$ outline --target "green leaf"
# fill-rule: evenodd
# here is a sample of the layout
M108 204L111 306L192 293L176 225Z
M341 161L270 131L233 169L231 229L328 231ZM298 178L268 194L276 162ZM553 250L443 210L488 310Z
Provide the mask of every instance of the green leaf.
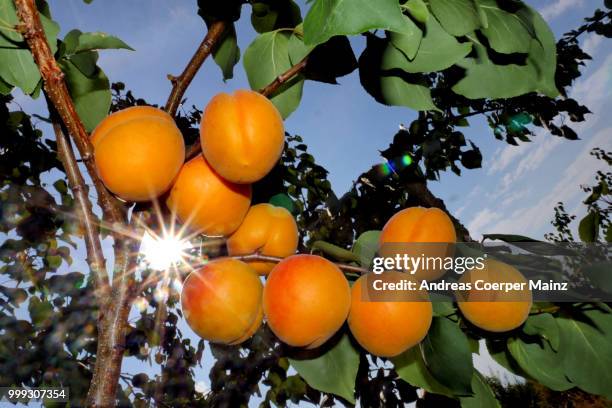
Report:
M63 61L61 64L70 93L74 101L76 109L85 127L88 132L92 131L99 122L108 115L111 102L111 94L109 80L101 69L98 68L92 76L87 76L71 61Z
M385 29L390 31L403 32L406 28L404 20L397 0L379 0L375 2L368 0L315 0L307 14L304 20L304 40L306 44L317 45L325 42L335 35L354 35L374 29Z
M471 385L473 373L472 354L467 337L457 324L446 318L440 317L434 317L427 335L420 346L425 364L435 379L457 395L468 395L472 393Z
M423 0L408 0L405 5L405 7L413 18L417 21L424 24L428 21L429 17L429 11L426 4Z
M294 31L289 38L288 49L290 59L292 66L298 63L316 47L311 45L306 45L301 37Z
M388 105L405 106L418 110L432 110L436 108L431 97L431 92L426 82L421 76L409 74L400 70L382 70L383 59L387 59L387 64L391 65L391 59L399 60L398 64L408 61L402 53L386 40L373 36L369 36L366 48L359 59L360 79L363 86L378 102Z
M478 29L481 25L477 7L473 0L429 0L429 4L434 15L438 19L445 31L455 36L462 36Z
M41 300L37 297L31 297L29 302L28 309L32 323L36 326L41 327L45 327L50 324L50 320L53 314L53 307L50 302Z
M547 341L526 342L519 338L510 338L508 341L508 350L521 369L531 377L547 387L557 391L563 391L573 387L572 383L566 379L563 369L563 362L568 359L573 359L573 356L560 352L555 352Z
M410 73L429 72L433 72L443 70L451 66L465 57L470 52L472 47L470 43L460 43L452 36L445 32L436 19L428 19L426 26L426 32L421 42L417 53L412 61L407 59L394 47L388 47L383 58L382 70L399 69Z
M578 227L580 239L584 242L590 243L597 241L599 233L599 213L594 211L590 211L580 222Z
M482 29L483 34L487 37L492 48L499 53L529 53L531 40L535 38L535 30L530 21L524 18L519 13L506 11L500 8L496 0L476 0L480 8L484 13L488 23L488 27Z
M364 231L359 237L358 237L353 246L352 251L358 258L361 265L366 268L370 267L372 260L376 254L378 250L379 242L381 231L376 230Z
M122 49L133 50L132 48L120 39L114 36L101 32L88 32L80 34L78 44L75 50L76 53L87 51L103 49Z
M519 8L511 17L512 21L520 21L516 24L527 24L533 31L526 40L526 46L521 48L521 52L527 52L526 64L520 65L515 64L499 65L493 63L488 56L485 46L472 34L466 35L474 44L474 48L477 52L477 58L467 58L458 65L466 69L466 76L453 87L454 91L471 99L488 98L509 98L532 92L540 92L550 97L556 97L559 93L555 84L556 60L556 43L551 30L541 16L536 11L521 3ZM494 24L489 16L489 30L494 30ZM504 38L507 34L499 34L500 38ZM515 40L519 37L511 37L510 42ZM513 30L521 30L516 26Z
M534 28L536 38L531 38L529 53L527 59L527 63L535 67L537 72L538 84L536 91L542 92L547 96L553 98L559 95L555 80L557 61L557 55L556 40L552 31L547 23L541 15L531 7L524 5L524 7L517 12L524 20L529 22Z
M61 256L57 255L46 255L45 260L50 269L58 269L61 265L63 260Z
M425 365L419 347L415 346L396 357L391 358L398 376L405 381L415 387L422 388L431 393L444 395L450 397L454 397L453 392L440 383L434 378Z
M0 76L0 94L5 95L6 95L10 94L13 88L13 86L4 81Z
M9 302L16 306L18 306L25 301L28 297L28 293L24 289L20 288L11 288L3 286L0 286L0 293L7 298Z
M37 65L35 63L22 35L13 28L19 24L19 20L16 14L15 8L12 0L0 0L0 77L7 84L18 87L26 94L31 94L35 92L41 78ZM43 14L39 13L42 25L50 48L54 54L57 49L57 35L59 31L59 25Z
M0 48L0 77L7 83L21 89L25 94L29 94L33 92L37 86L41 78L40 73L29 50L25 49L20 49Z
M223 38L217 47L215 47L212 54L215 62L221 69L224 81L233 78L233 69L240 59L240 50L237 44L237 38L234 25L232 24L226 31Z
M299 6L292 0L283 0L279 1L271 0L257 1L252 3L251 23L253 27L259 34L281 28L290 28L294 27L301 22L301 12Z
M344 261L359 262L359 257L352 252L336 245L323 241L318 240L314 242L311 247L312 250L318 250L327 255L335 259L340 261Z
M290 212L293 213L295 209L294 207L295 207L291 198L285 194L281 193L275 195L270 198L269 203L275 206L282 207L286 209Z
M560 362L565 369L565 373L570 380L586 392L602 395L608 398L612 398L612 368L612 341L612 314L595 309L584 312L584 318L579 319L572 319L568 317L562 317L557 319L561 332L561 343L559 354L569 356Z
M66 58L73 63L79 70L84 75L88 77L94 77L98 69L97 64L98 56L98 52L93 51L70 55Z
M250 45L244 53L243 62L251 89L258 90L263 88L289 69L292 65L289 55L288 45L290 35L283 31L273 31L259 35ZM271 100L279 110L283 118L287 117L297 108L301 99L304 80L301 76L297 76L281 86Z
M494 361L507 370L512 373L519 376L526 377L527 375L520 367L514 359L508 350L506 341L499 340L495 341L487 338L486 343L487 349Z
M461 408L497 408L502 407L496 397L491 388L479 372L475 371L472 380L471 384L473 392L473 396L464 397L460 397Z
M79 29L73 29L66 34L63 40L63 55L69 55L74 54L79 42L79 38L82 33Z
M358 65L349 40L346 36L335 36L325 43L319 45L310 52L308 58L308 62L303 73L306 79L333 84L337 84L337 78L348 74L354 71ZM292 58L294 64L300 61Z
M426 85L417 83L412 83L398 76L387 75L380 78L382 94L385 95L385 103L389 105L404 106L417 110L432 110L436 109L432 99L430 90Z
M354 404L355 400L354 395L356 378L359 365L359 353L352 345L348 335L344 335L332 348L320 356L313 359L300 360L294 359L289 359L290 364L307 383L313 388L325 392L332 393L341 397Z
M422 40L423 34L420 28L415 25L408 17L404 16L406 26L406 30L402 33L392 32L389 33L389 37L392 44L404 54L410 60L414 59L419 49Z
M532 315L527 319L522 329L524 333L534 336L538 336L548 341L553 349L554 350L558 350L560 342L560 335L559 328L554 317L549 313L541 313L543 314Z

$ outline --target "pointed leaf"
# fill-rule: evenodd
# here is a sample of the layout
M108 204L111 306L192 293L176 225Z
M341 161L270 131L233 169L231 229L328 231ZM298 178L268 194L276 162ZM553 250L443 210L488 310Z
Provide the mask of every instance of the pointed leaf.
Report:
M429 4L434 15L439 21L446 32L458 37L474 31L480 27L480 20L477 7L473 0L429 0Z
M336 394L354 404L355 400L354 395L356 378L359 365L359 353L352 345L348 335L344 335L333 347L322 355L313 359L302 360L294 359L289 359L290 364L307 383L313 388L325 392Z
M102 49L122 49L133 50L132 48L120 39L114 36L101 32L85 32L80 35L79 38L78 44L75 50L76 53L87 51Z
M354 35L374 29L384 29L392 31L402 32L406 29L404 20L397 0L379 0L375 2L368 0L315 0L307 14L304 20L304 43L315 45L323 43L337 35Z
M230 28L226 30L223 38L217 47L214 48L213 53L213 58L215 62L221 69L224 81L233 78L233 71L234 67L238 62L240 58L240 50L237 44L237 38L234 25L232 24Z
M435 379L458 395L468 395L472 393L471 385L473 373L472 354L467 337L457 324L446 318L440 317L434 317L427 335L420 346L425 364Z

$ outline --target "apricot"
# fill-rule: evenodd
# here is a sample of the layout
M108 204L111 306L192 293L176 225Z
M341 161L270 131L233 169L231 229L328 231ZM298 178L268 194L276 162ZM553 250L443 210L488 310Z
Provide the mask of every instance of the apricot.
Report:
M251 207L239 228L228 238L227 245L229 255L238 255L249 254L258 252L263 255L279 257L286 257L295 253L298 243L298 229L294 218L290 212L284 208L265 203L261 203ZM261 275L267 275L276 264L271 262L249 262L247 263Z
M456 234L452 220L445 212L437 208L411 207L402 210L393 215L384 226L379 239L379 254L384 257L391 257L397 254L407 254L414 257L443 258L453 255L454 251L453 245L456 241ZM432 262L429 267L417 270L415 276L420 279L435 280L445 274L445 270Z
M484 262L485 268L481 269L471 268L458 281L472 284L472 290L465 292L457 293L459 308L466 319L479 328L492 332L504 332L512 330L522 325L528 317L532 303L532 295L525 277L515 267L493 259L488 259ZM522 284L521 290L476 290L474 287L478 281L482 281L478 285L482 288L484 282L493 283L516 284Z
M251 337L261 325L263 316L261 302L263 286L257 274L246 263L230 258L222 258L210 262L202 268L191 273L184 282L181 297L181 303L183 314L188 324L197 335L210 342L233 345L241 343Z
M360 345L371 354L382 357L392 357L398 355L421 342L427 334L432 321L433 311L426 291L404 292L398 295L394 293L386 293L376 300L377 295L373 293L372 283L376 278L388 283L398 283L407 278L407 274L395 271L388 271L378 275L369 274L361 276L353 285L351 289L351 306L348 318L348 322L351 332Z
M270 328L277 337L286 344L297 347L316 348L324 343L338 331L343 324L349 312L351 298L349 284L342 272L335 264L319 256L304 254L298 254L284 259L273 268L268 277L263 291L263 302L264 314Z
M170 192L166 204L173 214L193 231L213 236L227 236L237 229L248 211L251 198L251 186L232 183L222 178L214 171L203 157L200 155L183 165Z
M200 137L203 154L212 167L223 177L230 181L237 183L252 183L259 180L268 174L280 157L284 146L284 127L282 117L274 105L267 98L256 92L248 90L238 90L232 95L225 93L221 93L212 98L206 107L202 117L200 129Z
M170 115L159 109L147 106L134 106L114 113L105 118L96 128L91 135L96 167L99 176L107 188L121 199L128 201L146 201L156 198L168 190L184 162L185 149L183 137Z

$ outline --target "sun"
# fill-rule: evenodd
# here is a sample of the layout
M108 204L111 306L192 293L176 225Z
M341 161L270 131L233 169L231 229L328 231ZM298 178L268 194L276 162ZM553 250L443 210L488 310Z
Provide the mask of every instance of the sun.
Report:
M186 251L191 248L189 241L173 234L162 234L162 236L155 236L152 232L146 231L141 240L140 253L143 257L143 261L147 263L150 268L156 270L166 270L183 262L188 255Z

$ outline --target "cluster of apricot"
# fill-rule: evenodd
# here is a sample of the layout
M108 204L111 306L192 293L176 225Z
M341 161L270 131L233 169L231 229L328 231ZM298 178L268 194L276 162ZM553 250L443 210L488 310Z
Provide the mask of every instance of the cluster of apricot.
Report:
M192 230L206 235L227 237L228 255L259 254L283 258L279 263L256 261L244 262L230 257L214 260L190 274L184 282L181 299L184 316L192 329L204 339L221 344L238 344L253 336L264 320L280 340L291 346L313 348L320 346L335 334L346 320L355 339L370 353L386 357L395 356L420 342L426 335L432 320L432 306L426 293L417 301L369 301L366 274L351 286L337 265L320 256L297 254L298 230L293 216L286 209L268 204L251 205L251 184L263 178L273 167L281 155L284 143L284 129L281 116L270 101L256 92L238 91L232 95L220 94L211 99L203 114L200 129L202 154L184 163L185 148L183 138L172 117L163 111L152 107L140 106L128 108L110 115L92 133L92 142L98 174L109 190L124 201L148 201L163 197L171 213ZM442 210L416 207L399 211L384 226L379 243L382 256L387 243L431 242L454 243L456 238L453 222ZM504 302L479 294L479 298L458 303L463 315L476 326L492 331L506 331L522 325L527 316L532 302ZM462 279L487 278L487 270L466 273ZM387 280L401 279L406 275L399 272L385 272ZM442 271L432 271L425 279L434 280L441 276ZM525 279L515 269L512 273L518 280ZM488 268L499 268L497 264L488 263ZM265 286L258 275L266 276Z

